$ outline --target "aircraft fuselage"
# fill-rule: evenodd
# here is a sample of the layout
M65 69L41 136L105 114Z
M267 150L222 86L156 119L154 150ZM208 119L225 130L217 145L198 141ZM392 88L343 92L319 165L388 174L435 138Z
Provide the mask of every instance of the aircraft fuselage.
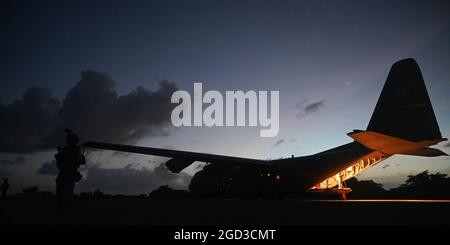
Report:
M367 148L357 142L353 142L316 154L307 156L285 159L273 160L266 166L258 166L260 167L240 165L230 166L230 164L213 163L208 165L194 176L191 182L190 190L193 194L208 195L217 195L260 196L273 195L277 196L292 195L301 195L307 192L317 190L324 190L342 187L342 182L352 177L371 166L372 166L388 157L379 152Z

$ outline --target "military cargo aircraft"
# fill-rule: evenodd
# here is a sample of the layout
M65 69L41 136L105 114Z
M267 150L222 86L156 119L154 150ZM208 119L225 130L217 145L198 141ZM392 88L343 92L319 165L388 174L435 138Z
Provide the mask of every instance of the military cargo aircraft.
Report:
M227 196L290 196L297 195L301 196L307 193L331 193L340 194L344 199L346 193L352 191L345 186L345 181L390 157L397 154L431 157L447 155L440 150L428 147L448 139L442 138L427 90L419 67L414 59L409 58L397 62L392 66L366 130L355 130L347 134L355 141L312 155L274 160L261 160L192 152L137 146L95 142L84 142L85 147L161 156L171 158L165 164L171 172L178 173L196 161L209 163L192 177L189 189L193 195L204 196L222 195Z

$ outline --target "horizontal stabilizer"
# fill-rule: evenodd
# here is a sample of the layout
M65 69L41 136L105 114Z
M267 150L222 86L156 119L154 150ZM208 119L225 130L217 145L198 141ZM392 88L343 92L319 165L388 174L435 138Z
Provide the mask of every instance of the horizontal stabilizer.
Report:
M437 154L437 152L430 152L433 150L430 150L426 153L427 150L423 149L429 146L434 145L442 141L445 141L446 139L423 140L421 141L412 141L399 138L371 131L366 131L356 130L348 134L348 135L356 141L370 149L379 151L387 155L415 153L420 153L420 149L424 155L429 154Z
M403 153L403 154L408 155L420 156L429 157L443 156L447 156L448 154L445 153L440 150L433 148L429 148L428 147L424 148L418 149L414 151L408 152Z

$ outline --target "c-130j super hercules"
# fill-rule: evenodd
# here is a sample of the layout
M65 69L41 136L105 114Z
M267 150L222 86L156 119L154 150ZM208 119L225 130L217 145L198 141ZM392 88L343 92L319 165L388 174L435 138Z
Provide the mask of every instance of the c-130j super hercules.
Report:
M192 177L189 189L193 195L206 196L217 195L234 196L297 196L310 192L320 192L341 194L343 198L351 190L345 187L345 181L365 170L396 154L432 157L446 155L443 151L428 147L448 139L442 138L438 125L419 66L414 59L405 59L393 64L368 126L366 130L355 130L347 134L355 141L315 154L306 156L275 160L260 160L200 153L154 148L94 142L86 142L83 147L88 147L160 156L172 158L166 162L167 168L176 174L196 161L210 163Z

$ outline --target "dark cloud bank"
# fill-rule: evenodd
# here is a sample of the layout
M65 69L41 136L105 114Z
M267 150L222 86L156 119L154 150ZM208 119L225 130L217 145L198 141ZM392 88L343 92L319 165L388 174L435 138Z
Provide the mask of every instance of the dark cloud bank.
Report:
M33 87L28 89L21 98L8 105L0 105L0 152L15 153L31 153L42 150L53 149L60 143L64 136L63 130L68 127L75 131L80 137L82 141L93 140L123 143L132 143L145 136L157 134L166 134L167 128L170 124L170 114L172 107L170 100L171 94L177 89L175 85L165 80L159 81L159 88L155 91L150 91L140 86L126 95L118 95L115 89L115 82L110 74L93 71L82 71L81 80L70 89L62 101L53 95L51 91L44 87Z
M13 165L25 163L26 159L23 155L20 155L15 158L13 159L4 159L0 160L0 165Z

